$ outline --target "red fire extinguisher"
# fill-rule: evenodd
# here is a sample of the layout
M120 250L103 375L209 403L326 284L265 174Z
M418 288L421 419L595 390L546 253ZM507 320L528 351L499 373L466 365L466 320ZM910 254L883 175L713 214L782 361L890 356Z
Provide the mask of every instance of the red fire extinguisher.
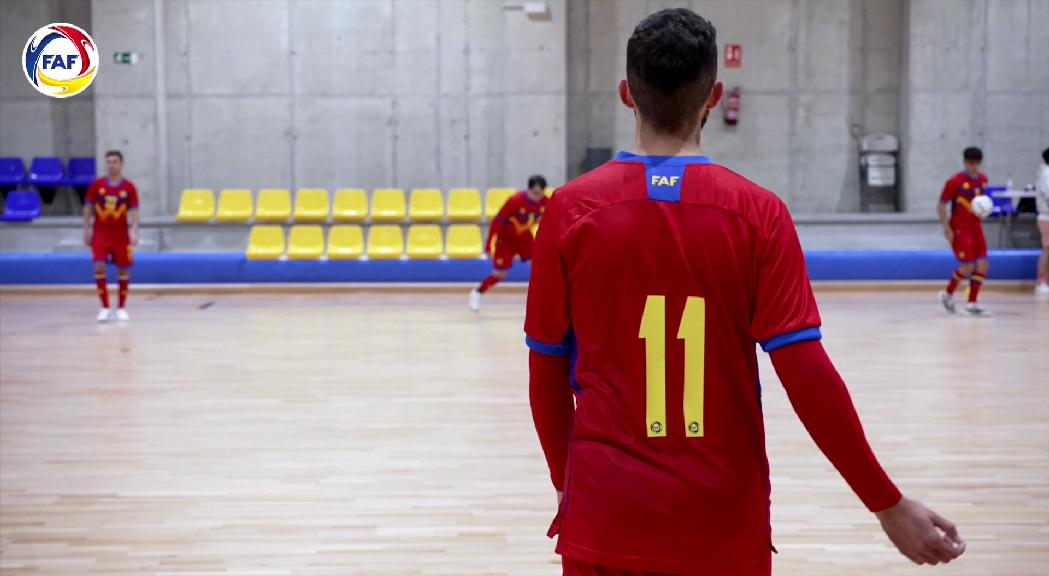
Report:
M723 109L724 121L727 125L736 125L739 120L741 101L741 94L740 87L736 86L731 89L725 98Z

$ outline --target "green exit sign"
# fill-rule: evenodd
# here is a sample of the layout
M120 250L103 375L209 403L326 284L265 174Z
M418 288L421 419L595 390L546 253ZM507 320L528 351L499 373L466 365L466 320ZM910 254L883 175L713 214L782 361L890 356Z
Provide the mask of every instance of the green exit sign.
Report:
M114 52L114 62L117 64L135 64L138 60L138 54L134 52Z

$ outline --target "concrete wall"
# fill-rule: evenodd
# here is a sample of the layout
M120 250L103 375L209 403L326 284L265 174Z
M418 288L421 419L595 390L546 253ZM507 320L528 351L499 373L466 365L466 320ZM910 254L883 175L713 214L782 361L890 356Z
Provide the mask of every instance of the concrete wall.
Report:
M21 156L27 164L33 156L92 156L95 152L95 132L93 106L94 87L75 97L60 100L45 97L34 90L26 80L21 67L23 48L30 35L40 27L53 22L71 22L91 30L91 0L0 0L0 156Z
M146 213L172 212L182 187L323 187L522 186L530 173L542 172L558 183L565 176L565 0L550 0L548 14L530 17L512 3L487 0L163 0L161 14L154 14L154 2L135 0L94 0L95 38L109 50L133 50L143 57L136 66L119 66L105 61L95 86L99 149L117 147L127 150L129 175L140 180ZM154 20L162 19L164 57L158 63L154 43ZM166 142L167 180L161 186L158 151ZM158 143L158 112L164 108L166 138ZM164 98L157 102L158 64L163 67Z
M931 210L946 178L961 168L961 151L970 144L982 147L985 154L984 169L993 183L1003 183L1011 176L1017 186L1033 182L1042 152L1049 143L1049 0L909 0L908 25L904 76L907 87L902 96L906 119L904 159L905 163L906 209L913 211Z
M719 29L719 42L743 44L743 69L721 71L723 81L743 87L742 123L728 128L716 112L704 133L705 148L715 159L779 193L799 212L852 211L859 205L855 135L881 130L901 134L906 209L930 211L943 180L959 166L960 150L971 143L984 147L991 181L1027 183L1049 138L1049 26L1049 0L550 0L547 15L531 19L511 0L0 0L0 154L68 156L118 148L126 152L129 176L140 184L146 214L171 214L184 187L347 186L520 186L529 173L544 172L554 184L579 173L587 147L629 148L634 118L617 100L615 83L625 74L625 41L642 16L667 6L688 6L711 19ZM85 23L102 49L102 66L95 84L84 95L62 101L40 97L26 84L18 64L25 39L37 26L57 19ZM131 66L115 65L111 53L137 51L141 61Z
M719 69L725 85L742 87L742 116L738 126L726 126L716 110L702 136L705 151L717 161L778 192L798 212L850 211L858 208L857 143L853 135L881 131L899 133L899 72L903 0L588 0L570 3L568 169L573 176L580 172L586 147L628 148L632 143L634 120L632 112L619 103L615 86L625 74L625 46L633 28L645 15L667 7L690 7L713 22L718 30L719 47L733 42L743 45L742 69Z

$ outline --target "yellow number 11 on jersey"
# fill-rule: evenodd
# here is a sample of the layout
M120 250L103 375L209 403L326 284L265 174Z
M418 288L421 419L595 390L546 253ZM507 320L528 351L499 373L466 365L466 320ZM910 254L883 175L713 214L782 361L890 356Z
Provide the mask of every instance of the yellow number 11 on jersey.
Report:
M647 298L642 318L639 337L645 340L646 358L646 424L648 437L666 437L666 296L651 295ZM703 437L705 428L703 420L705 341L705 300L700 297L688 297L680 322L677 338L685 342L684 391L683 407L686 437Z

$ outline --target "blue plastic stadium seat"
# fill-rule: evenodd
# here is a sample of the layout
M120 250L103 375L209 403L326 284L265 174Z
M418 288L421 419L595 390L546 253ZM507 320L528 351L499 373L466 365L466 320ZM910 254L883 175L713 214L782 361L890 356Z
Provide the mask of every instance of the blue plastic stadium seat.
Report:
M25 166L23 160L19 157L0 157L0 186L18 186L25 180Z
M64 168L61 159L54 157L37 157L32 160L29 171L24 183L32 185L43 186L55 186L61 184L64 179Z
M40 216L41 210L41 200L39 194L34 190L13 190L7 194L0 220L14 222L23 222L30 221Z
M67 176L64 183L70 186L77 187L88 187L96 178L96 163L94 158L90 157L75 157L69 159L68 166Z

